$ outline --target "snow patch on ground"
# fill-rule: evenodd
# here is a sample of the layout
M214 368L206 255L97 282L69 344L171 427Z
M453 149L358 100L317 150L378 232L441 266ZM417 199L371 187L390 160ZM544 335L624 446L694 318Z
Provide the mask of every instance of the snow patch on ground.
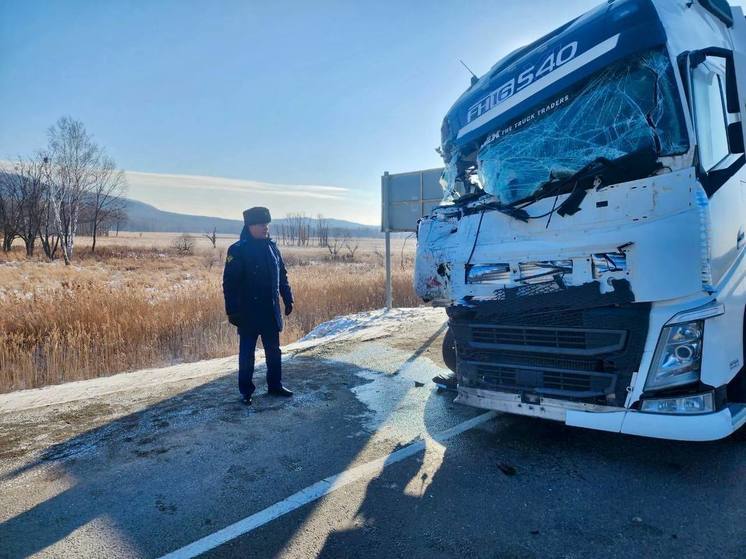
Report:
M0 395L0 413L5 413L43 406L62 404L79 400L92 399L108 394L133 390L142 391L169 383L178 382L200 377L213 377L234 372L237 368L237 355L225 358L221 358L152 369L147 369L87 380L76 381L34 389L22 390Z
M305 348L307 344L319 345L330 341L359 339L363 341L388 335L409 321L445 316L442 309L436 308L423 307L421 308L408 308L382 309L348 315L340 316L319 325L297 342L288 346L288 349L298 349Z

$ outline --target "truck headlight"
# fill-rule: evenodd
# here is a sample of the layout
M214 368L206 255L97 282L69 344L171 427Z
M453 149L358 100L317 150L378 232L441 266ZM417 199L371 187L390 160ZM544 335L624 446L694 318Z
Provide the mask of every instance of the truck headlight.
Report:
M703 332L704 324L703 320L698 320L664 327L658 342L645 386L645 390L668 388L692 383L698 381L700 377Z

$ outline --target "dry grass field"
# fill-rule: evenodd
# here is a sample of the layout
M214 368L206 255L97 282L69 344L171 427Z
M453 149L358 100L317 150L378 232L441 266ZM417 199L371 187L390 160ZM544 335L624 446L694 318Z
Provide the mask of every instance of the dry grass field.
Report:
M177 235L131 233L102 239L94 257L86 248L86 239L81 239L73 266L66 267L59 261L27 260L20 247L9 254L0 254L0 392L37 387L142 368L230 355L237 352L237 332L225 319L221 286L223 262L227 247L236 237L219 238L215 249L207 239L195 237L193 254L181 254L173 247ZM282 334L283 344L296 340L319 323L339 315L383 307L384 298L383 240L362 239L351 242L358 247L353 260L332 261L326 247L281 247L297 302ZM419 303L411 287L414 240L393 242L394 300L396 306L413 306Z

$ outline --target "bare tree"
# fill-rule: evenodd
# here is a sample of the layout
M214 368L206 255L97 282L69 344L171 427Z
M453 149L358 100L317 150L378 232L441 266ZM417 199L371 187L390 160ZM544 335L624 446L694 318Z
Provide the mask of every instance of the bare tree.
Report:
M91 253L95 252L97 238L99 231L103 225L113 223L121 212L124 212L124 201L123 197L127 188L126 180L123 171L117 170L114 160L99 149L99 160L97 165L94 169L93 181L90 195L86 201L90 206L90 210L92 221L92 240Z
M295 244L295 240L297 236L296 225L294 218L295 214L289 214L286 214L285 221L283 227L283 236L286 240L286 244Z
M127 213L125 208L119 208L112 212L111 218L115 228L117 238L121 228L127 221Z
M36 241L41 231L45 213L45 206L48 199L47 195L48 186L44 181L49 161L43 154L38 154L34 157L26 159L20 156L14 164L12 171L3 171L3 181L15 195L18 212L17 216L16 231L18 235L24 242L27 256L33 256Z
M329 231L329 227L328 220L324 218L323 214L318 214L316 221L316 235L318 246L328 246Z
M24 241L27 256L32 257L35 252L36 240L40 241L45 254L50 259L54 258L59 242L58 229L54 219L52 205L52 188L47 180L51 174L51 161L45 152L39 152L31 158L19 157L11 166L0 169L0 211L4 240L4 249L10 250L13 239L20 238Z
M300 231L299 242L299 246L308 246L311 238L311 227L310 220L304 216L302 216L299 231Z
M179 255L186 256L192 255L194 251L195 239L190 234L185 233L177 237L173 242L173 247Z
M203 237L208 239L211 243L213 248L216 248L216 243L217 239L216 232L216 227L213 227L213 228L212 232L210 232L203 234Z
M44 201L42 205L42 212L40 221L41 227L39 233L39 238L45 255L50 261L55 258L60 245L60 239L54 216L52 201L52 188L49 184L45 182L44 197ZM49 176L48 169L44 168L44 176ZM50 164L47 156L44 163Z
M308 246L311 236L311 226L310 219L301 213L295 215L296 226L298 234L297 241L297 246Z
M3 239L2 248L4 252L9 252L15 239L19 237L19 233L21 218L21 213L22 207L16 174L4 169L0 176L0 225Z
M310 240L311 234L311 226L309 218L302 213L296 213L292 214L287 214L285 220L287 224L287 231L290 244L294 244L298 246L307 246Z
M331 241L327 242L327 248L330 253L330 257L332 261L337 261L340 257L339 252L342 247L342 241L338 238L334 237Z
M288 228L286 223L287 222L283 221L278 224L274 226L273 230L277 232L280 239L281 244L285 245L289 244L287 239L288 235Z
M406 242L416 234L412 233L406 237L405 237L404 241L402 245L400 261L400 266L401 270L405 270L407 262L412 259L406 259L405 254Z
M62 117L48 130L50 162L46 179L51 189L50 201L57 234L60 238L62 251L65 264L69 265L72 258L75 238L82 205L88 196L92 193L99 178L99 168L102 163L102 151L88 134L83 123L68 117Z
M347 237L344 244L344 248L347 250L346 259L350 260L350 261L354 260L355 254L359 247L359 243L355 240L354 242L351 238Z

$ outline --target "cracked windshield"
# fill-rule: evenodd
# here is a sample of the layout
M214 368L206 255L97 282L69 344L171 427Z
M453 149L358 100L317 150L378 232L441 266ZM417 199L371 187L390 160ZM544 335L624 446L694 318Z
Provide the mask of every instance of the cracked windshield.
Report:
M611 160L648 148L654 149L659 156L681 154L688 150L686 131L669 57L663 49L655 49L643 55L622 61L602 71L573 91L561 94L553 101L539 107L490 136L478 155L479 181L485 191L497 197L502 204L512 204L531 196L546 182L573 174L600 156Z

